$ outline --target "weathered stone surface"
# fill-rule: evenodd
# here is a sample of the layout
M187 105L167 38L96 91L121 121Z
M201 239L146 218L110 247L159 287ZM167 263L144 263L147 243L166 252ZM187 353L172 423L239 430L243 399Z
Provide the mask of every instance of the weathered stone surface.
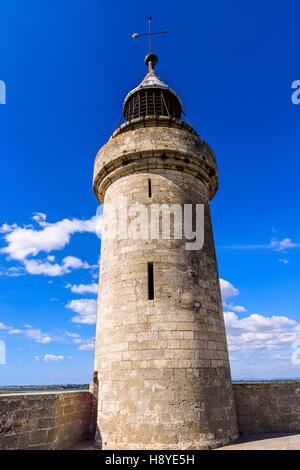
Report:
M283 433L300 432L300 384L282 383L253 383L251 384L234 384L233 387L239 431L243 433Z
M97 325L96 329L95 368L99 380L98 401L98 435L104 449L199 449L224 445L238 436L236 420L218 275L211 222L209 203L217 188L217 171L213 151L186 125L180 126L178 119L169 126L159 118L154 124L148 120L146 128L139 125L144 121L137 120L117 133L100 151L95 161L94 190L100 202L104 202L103 228L113 226L113 213L105 208L125 197L129 206L139 203L149 207L154 204L203 204L205 208L204 247L197 251L187 251L184 239L156 239L112 238L102 237ZM149 262L154 264L154 300L148 300L147 266ZM150 198L147 185L150 178L152 193Z
M87 440L92 440L95 434L96 405L94 396L88 392L61 392L63 393L24 394L0 395L1 420L0 425L0 449L38 449L65 449ZM170 429L171 437L175 419L178 436L170 439L170 445L181 447L183 439L190 437L192 432L204 439L209 435L209 431L198 431L198 424L201 420L201 403L187 414L187 399L194 399L198 397L197 383L187 380L197 376L202 383L211 380L211 375L207 375L196 369L163 369L160 382L154 379L156 371L144 369L146 379L140 379L134 383L129 383L131 399L128 408L130 412L128 422L137 442L144 442L144 445L139 444L139 448L146 446L151 428L148 423L140 437L136 431L136 414L140 404L135 401L135 396L144 401L146 407L149 402L149 395L153 390L157 393L149 408L153 412L154 428L158 436L165 432L165 428ZM300 384L279 384L257 383L255 384L233 384L233 389L239 427L239 431L244 435L250 433L300 433ZM220 397L213 386L217 387L220 379L215 376L215 382L207 386L207 394L212 394L218 401ZM221 418L216 414L220 411L217 406L209 418L217 423ZM65 406L71 406L73 401L76 412L64 415ZM113 396L127 397L128 391L120 389ZM160 403L165 403L165 409L159 411L159 417L155 417L155 411L159 409ZM108 394L112 386L104 381L104 388ZM169 378L178 377L181 389ZM176 396L171 409L171 416L168 400ZM114 410L113 400L111 405L108 401L107 409ZM225 444L220 433L220 445ZM57 395L66 395L65 400ZM156 446L155 441L149 448ZM216 432L211 428L211 435ZM119 441L114 448L119 448ZM111 399L112 395L108 395L108 400ZM205 402L203 393L201 399ZM49 416L43 419L39 416ZM130 447L135 445L129 442Z
M9 449L13 450L20 449L63 449L87 439L92 439L95 434L95 410L96 404L93 395L88 392L61 392L53 393L15 394L0 395L0 408L1 412L0 425L0 449Z
M203 140L188 126L180 120L160 117L154 121L150 117L143 119L135 119L123 129L116 131L108 143L101 148L95 160L93 188L97 198L103 204L106 188L114 181L122 176L128 175L138 171L148 172L157 169L166 169L178 173L182 172L200 179L207 187L209 199L213 199L218 187L218 176L215 155L207 143ZM143 128L143 123L149 124Z

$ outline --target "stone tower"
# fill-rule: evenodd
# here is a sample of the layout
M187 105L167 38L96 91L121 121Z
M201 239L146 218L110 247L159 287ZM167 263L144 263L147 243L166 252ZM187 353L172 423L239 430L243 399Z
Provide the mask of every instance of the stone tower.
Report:
M125 97L123 112L126 122L116 130L106 145L101 148L95 160L93 189L98 200L104 207L95 352L94 377L99 382L98 405L98 437L104 449L200 449L224 445L238 436L216 258L212 230L209 202L217 192L218 180L215 156L208 144L199 137L192 127L181 121L182 104L177 94L161 81L154 70L158 58L153 54L148 54L144 60L149 69L143 81ZM151 212L163 220L162 204L178 208L190 205L204 207L204 246L200 249L187 249L186 240L175 235L175 212L170 215L171 237L164 237L153 232L150 226ZM144 228L149 229L147 236L138 236L138 230L144 224L136 217L149 208ZM142 207L138 215L137 207Z

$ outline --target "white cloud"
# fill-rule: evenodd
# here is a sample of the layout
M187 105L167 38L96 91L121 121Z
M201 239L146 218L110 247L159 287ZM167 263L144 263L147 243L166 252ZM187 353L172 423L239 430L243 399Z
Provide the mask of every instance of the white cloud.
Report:
M234 305L231 303L227 305L225 301L223 304L224 307L236 312L242 313L243 312L247 312L247 310L244 306Z
M9 327L4 324L0 322L0 330L8 330L11 328Z
M93 350L95 346L95 338L91 338L87 339L82 339L79 341L74 340L73 342L75 343L76 342L81 345L78 348L78 350L86 351Z
M233 355L229 355L230 362L231 361L237 361L238 359L238 357Z
M271 240L270 247L276 251L286 251L287 249L291 249L297 247L299 247L299 244L293 243L291 239L290 238L286 238L282 240L281 241L276 239Z
M248 312L245 307L231 304L227 304L223 301L223 306L231 311L224 311L224 317L227 335L228 347L229 352L239 353L229 358L232 360L238 360L239 356L249 352L254 353L257 351L264 352L266 357L271 360L288 358L286 348L291 348L292 343L296 340L300 340L300 323L285 316L274 315L269 317L257 314L251 314L243 318L239 318L235 312L242 313ZM239 293L229 282L220 280L221 287L225 293L225 297L235 295ZM278 350L278 354L271 356L267 353L274 350ZM264 358L261 354L260 358Z
M244 245L236 245L222 246L222 248L241 250L271 250L269 249L279 252L285 252L289 249L297 248L300 247L300 244L292 242L291 238L286 238L282 240L274 239L272 239L269 244Z
M45 221L45 214L34 215L34 220L40 225L41 229L37 230L30 228L16 226L15 224L10 226L6 224L2 224L1 232L5 234L4 238L8 245L0 250L12 259L23 260L30 255L36 256L40 251L48 252L64 248L70 242L70 236L76 232L81 233L85 232L96 233L97 227L99 223L99 216L94 216L90 219L85 220L77 219L65 219L52 224Z
M4 275L10 277L17 277L22 276L26 274L25 268L21 266L15 267L17 266L14 266L7 269L5 268L4 267L2 271L1 269L0 275Z
M231 329L231 333L233 330L244 331L255 331L253 332L263 331L271 329L281 329L286 326L296 326L297 322L288 318L283 316L279 316L265 317L261 315L257 314L252 314L245 318L239 319L235 313L231 312L225 312L226 327L227 326Z
M87 339L80 338L80 335L76 333L65 332L67 333L65 334L71 338L72 338L72 342L79 345L78 350L86 351L93 350L95 345L95 338L91 338Z
M289 260L285 259L279 259L279 262L285 264L289 264Z
M6 274L10 277L17 277L21 276L25 274L24 269L23 267L17 267L13 266L13 267L8 268Z
M237 296L239 294L239 290L234 287L231 283L225 280L220 278L219 280L220 284L222 299L224 300L228 298L233 296Z
M44 222L46 219L46 214L40 212L36 212L34 216L31 218L35 221L39 223L42 222Z
M74 311L79 314L72 318L71 321L77 323L90 324L94 324L96 321L97 299L80 299L76 300L71 300L65 307Z
M82 344L78 347L78 350L93 350L95 346L94 342L92 341L90 342L89 342Z
M15 224L9 225L6 223L4 223L0 228L0 233L8 233L12 231L16 228L17 228L17 225Z
M1 249L0 252L8 254L9 258L18 260L24 263L24 267L12 267L1 273L10 276L20 276L26 272L33 275L61 276L69 273L73 269L84 269L93 268L96 266L90 266L85 262L74 256L68 256L63 259L61 264L54 263L55 257L51 254L44 260L40 260L28 259L27 256L31 255L35 256L41 251L48 252L55 249L62 249L70 240L70 236L76 232L87 232L96 233L99 222L99 216L95 216L90 219L85 220L75 219L65 219L53 224L46 223L46 215L42 213L38 213L33 216L33 220L39 224L42 229L36 230L31 227L19 227L15 224L11 225L5 224L0 228L0 232L5 234L4 238L8 245Z
M257 314L253 314L245 318L239 319L237 315L233 312L225 312L224 315L227 333L228 343L231 351L240 349L244 351L267 350L281 349L283 347L290 344L298 338L300 338L299 325L296 321L283 316L277 316L267 317Z
M35 329L31 326L29 325L25 325L25 329L17 329L10 326L6 326L2 324L0 324L0 328L1 330L1 325L5 326L5 330L6 330L8 334L22 334L26 337L35 341L39 343L46 344L47 344L54 341L48 334L44 333L39 329Z
M27 337L34 340L39 343L47 344L53 341L53 339L48 335L44 333L39 329L34 329L30 327L26 328L28 329L22 331Z
M97 294L98 290L98 284L96 283L86 285L84 284L75 285L67 284L66 287L67 288L71 290L74 293L80 294L89 293Z
M291 360L291 356L289 355L275 354L277 355L261 355L260 358L261 359L269 361L269 360L273 361L282 360Z
M74 269L81 268L86 268L84 269L90 268L90 267L87 262L84 262L80 259L76 257L72 256L68 256L63 259L63 264L68 268L76 268Z
M44 358L42 359L46 362L56 362L60 361L64 359L64 356L60 355L45 354Z
M61 276L65 274L70 273L72 269L76 269L80 268L85 269L91 268L91 266L87 263L76 257L72 256L67 256L62 260L62 264L57 264L59 263L52 264L47 261L29 259L31 260L24 259L25 269L29 274L38 275L57 276Z
M79 338L80 336L80 335L76 333L72 333L67 331L66 334L68 337L75 338Z
M99 267L95 265L90 265L76 257L72 256L68 256L63 259L61 263L55 262L55 257L52 253L43 259L31 259L41 252L49 253L53 250L58 250L62 249L69 243L71 235L75 233L82 233L87 232L99 235L99 229L101 233L102 215L98 215L94 216L90 219L64 219L55 223L47 223L45 213L38 212L32 218L38 226L37 230L33 225L21 226L15 224L9 225L5 222L0 228L0 230L7 245L0 249L0 253L6 254L9 259L17 260L24 264L24 267L11 267L0 272L0 275L14 276L14 277L26 274L26 272L33 275L60 276L70 273L74 269L92 269Z

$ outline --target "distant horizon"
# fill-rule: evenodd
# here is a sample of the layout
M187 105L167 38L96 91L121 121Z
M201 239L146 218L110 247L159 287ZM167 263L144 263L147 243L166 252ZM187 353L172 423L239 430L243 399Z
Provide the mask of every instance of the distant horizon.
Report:
M60 384L25 384L11 385L13 384L7 385L0 385L0 391L4 388L15 388L22 387L26 388L51 387L74 386L84 386L89 387L89 383L67 383L63 384L64 383ZM287 378L257 379L253 378L241 379L232 379L232 383L245 382L269 382L296 381L300 381L300 377L295 377L291 378Z

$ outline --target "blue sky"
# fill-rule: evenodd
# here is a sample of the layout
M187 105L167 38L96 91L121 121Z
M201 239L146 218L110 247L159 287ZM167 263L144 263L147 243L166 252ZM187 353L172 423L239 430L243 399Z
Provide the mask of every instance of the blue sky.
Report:
M109 138L120 120L123 99L141 80L147 71L142 61L148 48L146 39L131 40L132 32L147 32L147 15L152 14L154 30L170 29L171 33L153 39L153 50L160 56L157 71L160 77L180 95L187 115L193 126L215 151L218 163L220 188L211 206L220 277L222 287L233 378L300 377L300 366L291 361L294 340L300 340L299 283L300 240L299 227L299 132L300 106L292 103L292 82L300 78L298 50L300 5L295 1L246 2L213 0L200 2L152 1L151 6L135 1L63 0L7 0L0 5L0 79L6 83L6 105L0 105L0 152L1 160L0 187L0 338L6 345L6 365L0 364L0 384L76 383L89 381L92 377L94 324L100 241L96 234L95 216L98 205L92 191L93 160L98 150Z

